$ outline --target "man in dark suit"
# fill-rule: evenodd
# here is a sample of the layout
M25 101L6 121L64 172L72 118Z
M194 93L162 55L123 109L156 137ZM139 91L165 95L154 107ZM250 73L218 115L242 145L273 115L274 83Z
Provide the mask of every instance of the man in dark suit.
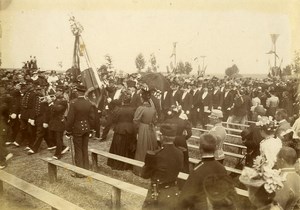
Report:
M136 82L132 80L128 80L130 81L127 81L127 87L131 94L131 97L130 106L136 109L141 105L142 105L142 100L140 96L137 92Z
M187 115L190 120L191 115L190 114L192 108L193 102L193 96L190 92L190 84L189 82L184 84L183 93L181 97L181 102L180 104L182 107L183 112Z
M182 189L178 202L178 209L184 210L187 209L208 209L207 198L204 189L204 182L206 178L213 175L220 176L226 176L227 174L226 170L222 164L214 159L214 153L216 149L216 139L213 135L209 134L202 134L199 141L200 145L200 154L202 158L202 161L194 170L189 176L187 180Z
M175 204L178 198L179 194L176 181L179 173L183 167L183 150L176 147L173 142L175 140L176 132L176 125L172 124L168 124L162 123L160 130L162 134L162 143L163 145L161 149L154 151L148 151L145 158L145 164L142 170L142 177L147 179L150 178L151 180L151 185L146 198L143 205L143 209L159 209L170 210L175 208Z
M172 101L172 105L176 105L176 106L181 103L181 99L183 92L180 88L180 85L175 81L171 83L172 95L173 99Z
M216 81L213 92L212 93L212 105L213 109L217 109L221 110L222 98L222 92L221 92L219 84Z
M223 114L223 121L227 121L228 117L230 116L232 107L233 105L233 101L234 97L229 84L225 84L224 88L224 92L222 96L222 102L221 107Z
M78 98L73 100L70 104L68 115L67 114L66 129L67 133L65 134L68 136L73 135L73 140L75 156L75 165L82 168L89 169L88 146L89 134L94 123L95 117L94 111L92 103L84 98L84 94L87 89L82 85L80 85L76 88L78 92ZM72 176L83 177L77 174L73 174Z
M207 84L204 84L203 91L202 95L200 99L200 107L201 121L202 119L201 123L203 127L207 124L209 123L209 121L208 117L210 114L212 107L212 96L210 92L208 90Z
M161 121L167 120L166 119L168 118L168 114L169 108L170 108L173 103L174 105L174 99L172 95L172 90L168 90L168 91L163 92L161 98L161 108L162 106Z
M193 97L193 101L191 109L191 120L193 127L196 127L198 123L199 117L200 104L200 100L202 92L200 88L197 88L197 83L193 81L191 89L191 93Z

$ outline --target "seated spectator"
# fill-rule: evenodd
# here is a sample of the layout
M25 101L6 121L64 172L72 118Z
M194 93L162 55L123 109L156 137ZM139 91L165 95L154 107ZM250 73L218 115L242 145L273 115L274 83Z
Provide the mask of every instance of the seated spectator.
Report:
M247 148L247 151L245 165L251 167L252 167L253 163L253 159L257 157L260 153L259 147L260 149L260 143L263 139L262 134L261 136L260 128L258 125L254 124L250 124L250 127L245 129L241 132L241 135L243 143ZM266 112L262 105L258 106L254 109L253 117L255 117L255 121L259 120L256 118L259 116L264 116Z
M182 210L187 209L208 209L207 197L204 191L204 187L203 183L206 178L212 175L223 176L227 176L226 170L224 166L214 158L214 154L216 150L216 146L217 142L216 138L210 134L202 134L200 137L200 146L199 148L202 161L199 165L195 167L194 171L190 174L186 182L183 187L179 198L178 205L178 209Z
M276 195L276 191L283 187L283 182L284 178L280 176L280 171L272 169L268 163L268 159L264 155L260 155L254 160L254 164L253 168L245 167L242 172L241 176L239 178L240 182L244 184L248 189L250 202L259 210L282 210L281 206L274 201L275 195Z
M276 130L276 134L275 132L276 137L280 138L282 140L283 138L282 133L291 128L291 126L289 122L287 120L288 114L287 116L287 111L284 109L279 109L276 111L275 118L278 123L278 128Z
M281 189L276 192L275 201L276 201L286 210L300 209L300 178L299 174L297 174L294 166L296 162L297 158L297 156L296 152L293 148L289 147L283 147L278 154L276 166L280 169L281 169L281 173L286 179L284 183L283 184L283 188Z
M208 205L209 209L214 210L236 210L237 208L236 204L235 203L237 199L237 195L234 188L234 184L231 179L228 178L228 176L208 176L204 181L204 190L206 195L208 199Z
M211 134L215 136L217 140L217 142L215 154L215 159L219 161L222 165L225 158L225 155L223 150L223 146L226 136L226 131L222 124L223 114L223 113L221 110L213 109L211 113L211 115L209 115L210 123L211 124L214 126L209 132Z

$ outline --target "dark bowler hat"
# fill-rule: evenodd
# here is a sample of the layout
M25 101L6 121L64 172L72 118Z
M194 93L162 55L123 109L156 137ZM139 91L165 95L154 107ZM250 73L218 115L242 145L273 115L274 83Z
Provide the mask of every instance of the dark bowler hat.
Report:
M177 126L176 124L164 123L162 124L161 124L160 128L160 132L161 132L163 136L172 137L176 137L177 130Z
M79 92L86 92L87 88L83 85L79 84L81 85L76 86L76 90Z
M127 83L127 87L136 87L136 82L132 80L128 80Z
M63 92L65 88L63 88L65 87L61 85L57 85L55 89L57 91L62 91Z

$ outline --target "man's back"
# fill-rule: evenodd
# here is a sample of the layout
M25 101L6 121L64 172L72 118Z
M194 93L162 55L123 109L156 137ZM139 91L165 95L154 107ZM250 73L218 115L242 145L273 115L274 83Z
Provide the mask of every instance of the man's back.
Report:
M203 183L206 177L213 175L227 175L227 174L226 170L222 164L217 161L212 157L203 157L202 160L203 162L198 165L193 172L192 172L184 185L180 196L178 205L179 209L190 209L194 210L199 209L207 209L207 202L206 197L203 186Z

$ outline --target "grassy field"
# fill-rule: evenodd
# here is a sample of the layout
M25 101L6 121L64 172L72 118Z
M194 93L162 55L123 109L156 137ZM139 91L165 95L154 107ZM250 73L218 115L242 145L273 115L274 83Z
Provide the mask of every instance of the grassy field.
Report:
M58 168L58 181L52 184L48 183L47 165L44 161L40 160L41 157L52 157L53 153L47 150L44 142L39 153L32 155L27 155L23 148L24 147L18 148L9 145L8 150L14 154L14 157L9 161L8 166L4 170L22 179L59 196L85 209L110 209L111 205L110 201L111 193L111 188L110 186L88 178L80 179L71 177L71 172L60 168ZM0 199L1 206L0 209L10 210L29 209L49 209L49 206L35 199L4 183L4 194ZM135 184L137 184L146 188L148 185L149 181L136 176L130 171L113 171L106 164L107 158L99 158L99 173L113 177ZM140 209L143 202L144 198L130 193L122 193L122 205L121 209L127 210ZM89 147L108 150L110 146L111 141L102 142L91 140L89 142ZM62 161L69 163L72 163L70 151L63 156ZM64 144L69 144L66 140Z
M71 172L64 169L58 168L58 181L52 184L48 183L47 164L39 158L43 157L52 157L53 153L46 149L46 146L43 142L39 153L32 155L27 155L23 148L25 147L17 148L9 145L8 150L14 154L14 157L9 161L9 165L4 170L22 179L61 197L77 205L89 210L95 209L99 210L100 209L106 210L111 208L110 198L111 194L111 187L98 181L87 178L82 179L78 179L71 177ZM0 197L1 209L11 209L15 210L24 209L49 209L49 206L28 195L21 192L6 184L4 184L4 196ZM113 170L106 165L107 158L102 157L98 157L99 173L128 182L142 187L147 188L149 184L149 180L143 179L135 175L130 171L121 171ZM140 209L145 198L129 193L122 193L122 203L121 210L131 210ZM91 139L89 142L89 147L108 151L112 140L101 142ZM69 163L72 163L70 151L63 156L62 161ZM239 202L248 209L250 203L245 199L241 199ZM233 166L237 160L231 159L227 159L225 164ZM199 157L198 151L190 151L190 156L195 158ZM108 139L112 138L112 132L109 133ZM66 146L69 141L65 141ZM231 140L235 143L234 139Z

